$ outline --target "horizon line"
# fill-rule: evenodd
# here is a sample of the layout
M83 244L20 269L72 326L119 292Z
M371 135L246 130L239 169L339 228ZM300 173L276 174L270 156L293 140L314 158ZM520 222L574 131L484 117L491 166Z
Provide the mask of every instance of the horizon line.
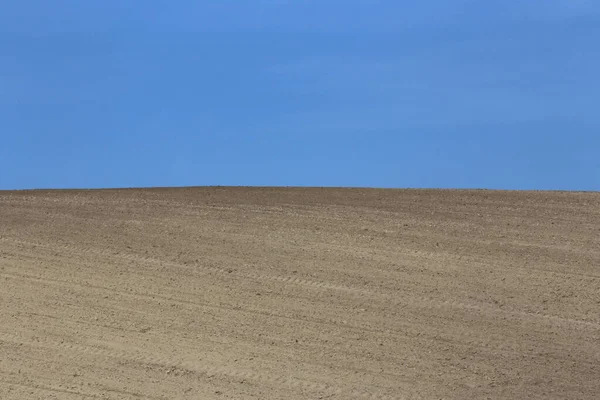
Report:
M138 186L107 187L89 188L83 187L31 188L9 189L0 189L0 193L5 192L23 192L46 191L82 191L147 190L188 189L217 189L221 188L226 189L331 189L362 190L419 191L478 191L501 192L540 192L563 193L600 193L600 190L579 190L557 189L517 189L473 187L387 187L365 186L335 186L283 185L210 185L185 185L181 186Z

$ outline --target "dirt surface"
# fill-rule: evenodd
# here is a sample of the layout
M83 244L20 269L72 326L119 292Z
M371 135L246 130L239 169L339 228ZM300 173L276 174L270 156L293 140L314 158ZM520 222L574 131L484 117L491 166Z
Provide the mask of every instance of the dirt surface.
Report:
M264 188L187 188L177 189L0 192L0 399L551 399L600 399L600 194L592 193Z

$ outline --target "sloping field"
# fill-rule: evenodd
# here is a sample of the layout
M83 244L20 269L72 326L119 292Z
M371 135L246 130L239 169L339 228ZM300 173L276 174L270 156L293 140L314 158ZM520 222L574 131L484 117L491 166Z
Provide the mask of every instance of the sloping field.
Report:
M0 399L589 399L600 399L600 193L234 188L187 188L178 189L0 192Z

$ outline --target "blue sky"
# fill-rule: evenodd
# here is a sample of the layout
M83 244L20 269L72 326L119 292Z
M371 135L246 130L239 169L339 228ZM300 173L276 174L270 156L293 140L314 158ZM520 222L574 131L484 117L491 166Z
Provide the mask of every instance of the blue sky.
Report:
M212 185L341 186L600 190L600 2L591 0L451 1L350 0L144 1L19 0L0 3L0 189Z

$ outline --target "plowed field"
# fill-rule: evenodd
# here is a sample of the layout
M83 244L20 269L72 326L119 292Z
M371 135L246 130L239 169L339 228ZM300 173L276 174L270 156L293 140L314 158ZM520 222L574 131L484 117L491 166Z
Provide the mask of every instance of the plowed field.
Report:
M600 399L600 193L270 188L213 188L0 192L0 399Z

